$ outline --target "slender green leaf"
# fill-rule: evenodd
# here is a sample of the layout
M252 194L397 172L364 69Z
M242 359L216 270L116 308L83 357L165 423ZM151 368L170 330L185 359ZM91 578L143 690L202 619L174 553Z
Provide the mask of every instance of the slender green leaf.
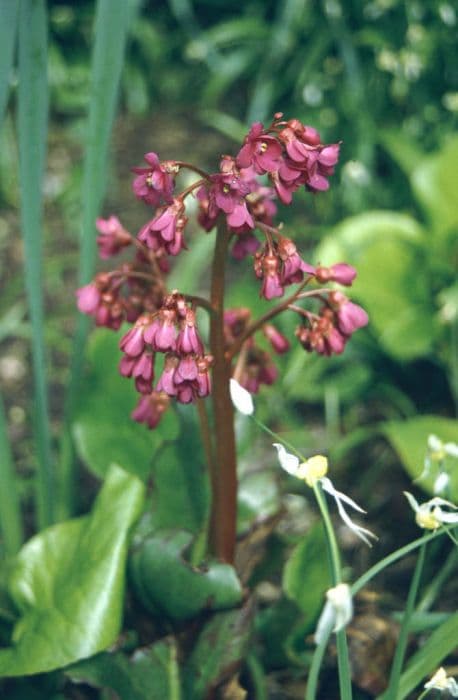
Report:
M109 140L114 118L129 22L132 18L132 4L123 0L98 0L94 32L94 47L92 59L90 99L82 194L82 228L79 273L79 284L86 284L94 274L96 255L95 220L99 214L107 182L106 170ZM77 320L71 366L71 376L66 405L66 426L63 448L63 498L67 509L71 511L74 476L72 472L73 459L69 429L69 425L79 387L83 364L83 352L89 326L89 319L80 313Z
M457 644L458 613L455 613L445 622L433 632L425 644L414 655L410 660L405 671L401 677L396 700L403 700L424 679L431 675L435 672L440 665L443 659L455 649ZM377 700L388 700L389 697L387 693L383 693Z
M25 280L32 331L32 349L35 399L34 414L38 464L37 493L38 522L41 528L53 521L54 479L52 467L51 442L48 412L45 365L42 270L42 183L45 160L48 110L47 63L47 31L46 10L44 0L22 0L20 6L19 29L19 80L18 103L19 160L21 190L21 223L24 242Z
M426 543L419 550L416 566L412 578L407 599L397 644L391 670L388 687L386 691L386 695L394 700L398 699L398 692L401 672L404 664L405 655L407 650L410 624L411 619L414 612L414 607L424 567L426 548Z
M0 481L1 485L0 492L0 527L5 550L6 554L10 556L15 554L22 543L23 537L20 506L13 464L7 432L6 418L5 416L2 397L0 395Z
M113 643L120 629L123 606L126 561L129 530L139 515L143 504L145 486L139 480L113 464L90 515L52 526L27 542L19 553L9 581L9 592L20 614L13 633L12 647L0 649L0 676L19 676L45 672L64 666L103 650Z
M256 120L264 119L270 108L273 100L276 83L274 76L276 76L291 48L296 34L302 23L305 3L301 0L284 0L278 4L277 16L272 26L272 34L266 50L264 59L258 72L257 78L247 116L247 122L250 123Z
M14 55L14 48L16 37L19 0L9 0L0 4L0 125L2 124L4 111L7 103Z

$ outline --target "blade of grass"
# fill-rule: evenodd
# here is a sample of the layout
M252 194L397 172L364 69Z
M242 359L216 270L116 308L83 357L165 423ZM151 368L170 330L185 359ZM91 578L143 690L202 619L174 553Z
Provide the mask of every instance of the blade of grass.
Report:
M426 544L423 544L419 552L415 569L412 579L397 645L392 665L388 688L385 695L392 700L397 700L401 673L407 649L410 623L414 610L414 607L418 592L421 578L423 572L426 549Z
M13 65L14 53L14 47L16 39L18 10L19 4L18 0L10 0L0 4L0 124L2 124L4 112L7 103L10 84L10 76Z
M82 222L79 273L79 284L83 285L89 282L94 273L96 258L95 220L100 211L106 188L106 174L108 147L116 109L118 91L123 63L128 28L138 2L122 0L99 0L96 12L91 74L91 82L87 138L84 165L82 193ZM71 513L74 490L73 450L71 445L70 426L82 372L84 351L90 320L79 313L77 320L73 346L70 382L66 401L64 434L61 449L61 479L63 514Z
M449 617L449 619L437 628L421 648L412 657L409 662L405 671L401 677L396 700L402 700L408 696L423 679L428 677L434 673L444 658L456 648L458 623L458 612ZM388 700L389 696L386 690L377 700Z
M0 481L1 485L0 494L0 526L5 552L7 556L12 556L17 552L21 545L23 540L23 534L19 499L17 486L7 431L6 419L4 409L2 397L0 395Z
M19 22L19 65L18 114L19 168L21 188L21 224L24 246L25 283L31 324L34 385L34 421L38 468L37 476L36 503L38 525L41 529L53 522L54 483L46 381L44 337L43 330L44 323L42 275L42 184L45 161L48 111L47 60L47 20L44 0L22 0L20 5Z
M194 12L192 4L189 0L169 0L170 9L174 16L190 39L203 46L205 50L204 59L210 71L216 74L224 69L224 60L220 53L201 28Z
M305 4L303 0L285 0L278 4L278 12L272 27L271 39L266 51L265 58L258 73L252 97L247 114L247 123L251 124L254 121L264 119L271 108L277 82L276 78L292 46L296 32L301 27Z

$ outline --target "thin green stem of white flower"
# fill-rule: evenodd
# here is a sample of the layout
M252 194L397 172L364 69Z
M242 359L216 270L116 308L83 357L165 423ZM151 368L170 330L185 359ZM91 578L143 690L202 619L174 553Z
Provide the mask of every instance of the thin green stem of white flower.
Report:
M328 552L333 585L336 586L342 582L341 562L339 548L330 516L325 496L319 482L312 487L324 522ZM347 642L345 628L336 632L338 663L340 695L341 700L351 700L352 696L351 675Z
M306 458L290 443L282 437L270 429L263 423L253 414L250 417L261 429L286 447L297 456L300 461L302 462L306 461Z
M456 548L452 549L445 562L441 567L426 590L421 600L416 608L416 614L426 612L431 609L439 594L445 582L453 573L458 563L458 552Z
M386 557L372 567L351 585L351 591L353 596L357 594L366 584L386 568L422 545L444 534L446 529L442 528L429 534L426 534L410 543L396 550L391 554Z
M337 541L324 494L318 480L313 487L314 493L324 522L331 574L334 587L342 582L340 554ZM352 700L351 674L345 628L336 633L339 675L340 696L341 700ZM315 696L318 677L327 642L327 638L316 647L312 662L311 674L306 693L306 700L314 700ZM306 461L303 455L291 444L266 426L253 415L250 416L259 427L276 440L294 453L302 463Z
M316 647L313 655L308 677L305 696L305 700L315 700L317 691L318 680L323 659L332 631L332 621L330 618L328 629L324 631L322 640L320 642Z
M325 496L318 481L313 488L314 494L322 516L325 528L327 544L328 545L329 557L333 586L335 586L342 582L341 577L341 567L340 554L337 543Z
M415 603L424 566L426 547L426 543L423 543L420 549L409 592L398 641L393 661L388 688L386 692L386 696L388 700L396 700L398 696L399 683L408 641L409 628L412 615L413 615Z
M449 528L451 527L444 524L443 525L443 529L444 529L446 533L455 545L458 546L458 540L454 535L452 532L452 528Z

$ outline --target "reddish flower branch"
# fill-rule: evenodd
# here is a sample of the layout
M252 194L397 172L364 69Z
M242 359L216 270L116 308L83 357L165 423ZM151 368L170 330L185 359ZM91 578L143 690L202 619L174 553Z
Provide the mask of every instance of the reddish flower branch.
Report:
M235 550L237 481L236 466L236 454L232 404L229 392L229 381L231 374L231 363L225 357L224 302L225 270L229 242L232 235L224 220L220 220L216 237L211 280L211 303L213 310L210 323L210 347L213 358L213 398L215 441L215 462L212 466L211 480L212 486L212 506L210 522L211 548L217 557L229 563L233 563Z

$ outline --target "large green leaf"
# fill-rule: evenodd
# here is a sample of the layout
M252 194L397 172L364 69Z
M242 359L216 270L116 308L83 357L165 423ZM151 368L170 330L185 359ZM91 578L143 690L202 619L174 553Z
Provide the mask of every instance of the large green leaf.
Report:
M424 233L420 225L410 216L389 211L376 210L350 217L335 227L330 235L324 238L315 252L315 260L325 265L330 265L338 262L345 261L351 264L358 264L374 241L392 239L414 242L420 241Z
M18 9L19 9L19 0L10 0L6 3L3 3L0 7L0 126L3 121L4 111L7 103L14 58L14 48L16 37Z
M458 441L458 421L438 416L418 416L402 422L389 422L382 425L382 431L398 454L404 467L412 479L417 479L423 472L426 453L428 436L432 434L437 436L442 442ZM434 482L437 476L437 471L431 470L431 473L417 482L418 486L433 494ZM458 470L455 468L450 470L450 497L454 500L458 499Z
M188 619L207 609L219 610L233 607L241 601L242 593L241 585L234 570L230 565L217 562L211 562L199 568L191 565L185 558L193 540L191 533L180 531L157 531L136 546L131 559L131 572L134 585L144 605L154 613L159 612L174 620Z
M354 285L354 293L368 311L371 325L376 330L381 345L393 356L402 360L407 360L426 355L431 349L435 333L434 311L431 301L426 278L418 273L420 262L415 248L404 240L379 238L372 243L358 263L358 277Z
M237 498L237 528L239 534L247 531L257 522L267 519L279 512L281 506L278 486L278 482L273 472L262 470L263 471L249 473L243 476L240 481Z
M253 616L253 605L249 600L243 608L227 612L216 614L203 629L184 668L183 679L185 690L185 696L187 700L200 700L204 698L214 697L214 693L217 687L231 678L241 665L250 644Z
M442 151L423 160L413 172L412 179L412 184L417 197L428 213L433 228L439 233L444 233L458 226L458 211L456 205L456 186L458 179L458 137L455 136L447 141Z
M102 478L113 461L128 471L144 479L150 472L153 455L164 439L174 439L178 431L178 419L173 410L167 411L158 427L152 431L132 420L130 415L138 400L138 396L131 381L119 375L118 366L121 356L118 344L120 335L105 329L99 329L92 335L88 350L88 355L90 367L80 386L79 399L74 418L73 432L78 453L91 471Z
M306 622L310 625L314 623L316 617L322 606L325 592L331 585L328 567L323 565L323 554L326 550L326 540L324 528L320 523L310 530L307 534L295 548L287 561L283 571L283 588L287 596L296 603L306 617Z
M66 672L70 679L79 683L83 682L93 687L113 690L119 700L154 700L155 698L163 700L179 700L181 696L179 669L177 659L177 647L174 639L169 637L148 647L138 649L130 658L122 653L103 653L72 666Z
M424 263L422 257L422 244L426 236L420 225L412 217L392 212L374 211L346 219L320 245L316 253L316 260L326 265L342 261L356 265L358 276L351 291L351 297L357 297L369 314L370 323L385 350L400 360L407 360L426 355L430 351L434 338L434 311L427 278L417 272Z
M209 477L205 464L199 430L197 424L195 406L189 405L180 408L179 413L181 430L179 439L173 444L164 445L155 459L153 466L152 520L156 528L166 529L170 528L187 530L193 532L201 532L205 530L209 515L210 497ZM168 436L164 433L164 439Z
M144 486L139 480L113 464L90 515L50 527L26 543L19 553L9 581L9 592L21 615L14 629L11 647L0 650L0 676L18 676L39 673L59 668L96 653L111 645L119 632L122 615L126 560L129 530L138 517L143 504Z

